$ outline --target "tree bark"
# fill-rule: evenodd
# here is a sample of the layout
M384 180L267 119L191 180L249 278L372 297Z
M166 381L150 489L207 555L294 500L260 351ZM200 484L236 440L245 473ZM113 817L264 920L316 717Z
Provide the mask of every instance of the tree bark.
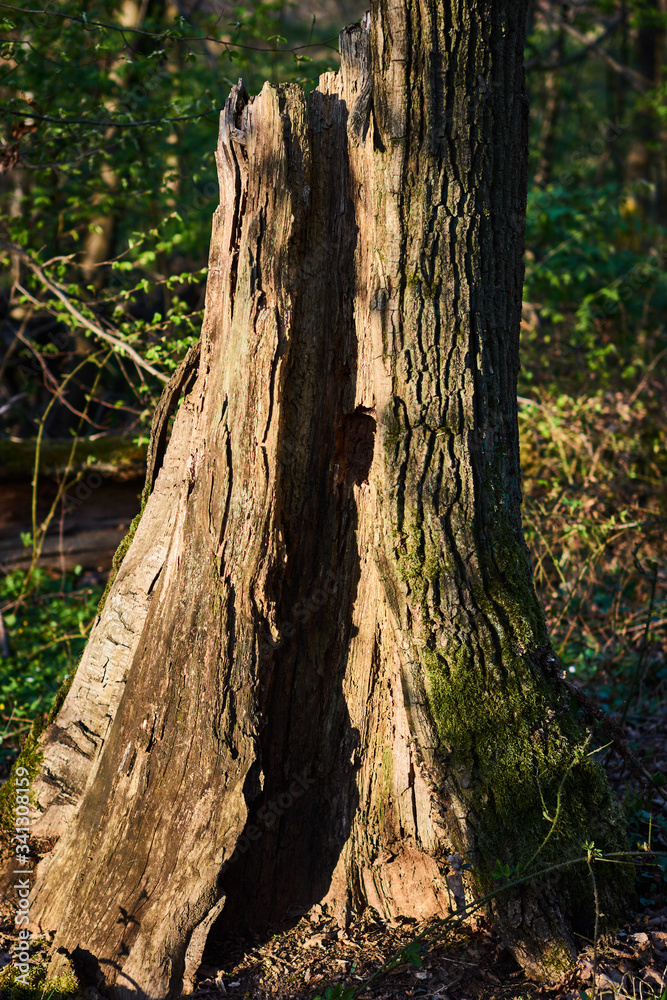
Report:
M35 830L61 837L52 855L43 862L31 912L37 924L56 931L52 969L68 954L81 974L119 998L173 996L190 986L208 936L280 926L323 898L343 920L370 905L386 918L449 913L447 856L458 850L471 865L467 894L489 888L494 862L535 864L576 855L584 838L604 849L620 844L623 832L603 773L580 748L584 741L561 689L522 534L516 401L527 146L527 111L522 68L525 2L377 0L369 17L341 35L341 71L324 75L308 103L298 85L266 86L253 100L235 86L221 118L217 158L222 202L214 218L201 356L194 386L184 369L166 389L161 413L185 391L164 456L157 419L145 505L63 709L45 735L43 776L34 788L42 811ZM567 966L573 952L572 923L591 909L578 877L500 896L493 909L500 933L527 968L546 975ZM613 885L599 878L606 907L613 905Z

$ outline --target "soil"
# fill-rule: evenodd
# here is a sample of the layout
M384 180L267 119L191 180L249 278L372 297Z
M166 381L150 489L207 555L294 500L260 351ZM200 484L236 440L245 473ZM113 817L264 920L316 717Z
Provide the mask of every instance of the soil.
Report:
M615 933L599 938L596 956L591 942L583 942L575 971L558 983L538 984L529 980L482 920L463 927L421 951L420 968L405 961L367 986L362 995L369 1000L418 1000L581 1000L592 1000L594 964L597 1000L627 997L639 1000L662 997L667 983L667 907L652 916L639 916ZM245 941L230 942L222 962L202 967L193 998L241 1000L312 1000L337 987L358 988L404 947L421 929L410 920L391 928L369 917L342 931L317 905L295 928L261 945ZM13 939L10 913L5 903L0 930L0 966L9 962ZM46 958L47 941L32 946L33 961ZM90 1000L103 1000L99 991L90 987L84 991Z
M419 932L417 924L407 923L392 929L370 919L342 932L316 907L293 930L249 951L235 962L232 956L218 968L204 966L195 996L227 996L258 1000L304 1000L325 992L326 987L345 982L346 987L358 987ZM482 920L451 934L422 953L420 968L406 961L368 986L362 996L375 1000L390 1000L411 997L427 1000L494 1000L522 997L579 998L581 990L591 991L593 972L593 948L585 941L575 971L558 984L540 985L529 981ZM598 997L622 994L636 998L661 997L667 960L667 908L663 913L628 924L624 929L599 941L596 961Z
M40 565L61 572L81 565L85 571L95 574L106 574L110 568L114 552L126 534L132 518L139 512L143 478L117 481L92 472L73 488L66 504L66 513L57 512L50 524L43 547ZM32 487L24 479L0 483L0 571L29 566L31 550L21 544L21 533L32 532ZM57 491L56 480L44 480L40 485L37 519L39 525L47 514Z
M418 955L419 966L403 961L368 984L361 995L368 1000L562 1000L611 1000L615 998L667 1000L667 885L664 872L650 863L638 867L638 899L628 901L628 921L621 929L601 935L596 945L582 938L576 969L558 982L539 984L528 980L481 916L455 929L428 936ZM392 926L383 923L370 908L350 927L340 928L319 904L288 930L261 941L238 938L216 948L208 947L192 999L220 1000L313 1000L318 996L338 1000L344 988L357 989L424 929L414 921L405 921ZM644 778L632 772L631 766L615 757L607 768L611 782L629 810L637 844L649 836L651 850L667 854L667 803ZM652 704L629 715L626 730L632 747L651 774L667 773L667 708ZM10 961L9 949L13 940L11 894L5 893L0 905L0 966ZM46 943L32 952L35 962L46 956ZM97 989L87 988L88 1000L103 1000ZM54 845L45 843L38 845L40 855Z

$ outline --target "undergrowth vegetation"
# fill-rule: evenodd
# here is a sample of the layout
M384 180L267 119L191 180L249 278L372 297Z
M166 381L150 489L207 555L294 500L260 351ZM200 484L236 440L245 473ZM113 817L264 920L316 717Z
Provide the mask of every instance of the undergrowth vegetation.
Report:
M20 738L28 733L37 714L48 713L59 688L75 668L86 642L90 625L102 590L100 586L80 586L81 570L54 577L38 566L29 576L24 570L13 570L0 578L0 606L9 637L6 653L0 660L0 764L6 764L14 755Z
M540 394L538 400L523 404L520 414L525 497L524 522L528 541L533 553L535 578L547 613L555 649L566 668L587 684L596 682L596 694L614 711L625 711L626 703L640 706L647 698L664 699L667 682L665 627L667 612L665 557L665 420L657 404L667 386L645 377L643 381L648 400L636 392L608 391L578 399L571 396Z
M0 971L0 995L9 1000L64 1000L81 994L79 983L73 972L67 971L53 978L48 978L44 962L40 962L32 966L27 974L21 975L14 964L8 965Z

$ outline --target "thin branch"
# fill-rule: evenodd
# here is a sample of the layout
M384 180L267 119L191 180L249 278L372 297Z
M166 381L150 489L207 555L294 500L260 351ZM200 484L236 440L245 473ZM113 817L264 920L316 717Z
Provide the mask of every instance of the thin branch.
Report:
M160 125L164 123L181 121L201 118L213 114L218 114L224 109L220 108L213 108L205 112L188 115L157 119L139 122L122 123L114 119L101 120L85 119L65 119L37 114L31 111L17 111L0 105L0 112L25 119L31 119L53 123L60 125L90 125L118 128L128 128Z
M29 321L33 314L33 310L28 310L22 321L19 330L10 328L14 334L14 338L5 352L4 358L0 364L0 384L2 384L9 360L11 356L17 348L20 341L19 336L27 327Z
M550 62L544 62L541 58L537 56L529 60L525 64L526 71L537 69L548 71L558 70L584 58L593 47L598 45L609 37L627 18L627 12L624 12L616 19L609 24L596 38L586 41L584 48L578 52L560 61ZM555 50L558 44L558 39L549 49L549 54Z
M87 419L91 425L100 430L107 430L104 426L97 423L90 418L86 417L70 403L62 392L57 380L48 368L41 354L34 346L24 335L17 333L17 338L31 351L41 367L44 378L44 384L47 389L53 393L66 408L75 415L81 418ZM19 283L16 288L23 294L28 294L28 296L35 304L35 300L25 291Z
M89 20L81 16L49 10L18 8L12 5L0 3L0 8L8 9L18 14L48 15L78 22L87 27L99 27L116 31L123 35L127 32L147 36L161 40L168 39L187 42L200 41L209 41L230 48L237 48L268 53L277 51L272 49L261 46L246 45L206 35L189 36L175 34L169 31L158 33L132 27L121 26L103 22ZM305 43L288 49L279 50L281 54L295 52L308 47L318 47L337 39L338 36L332 36L322 41Z
M563 30L596 54L620 75L624 77L636 91L643 93L653 86L652 82L641 74L630 68L622 65L600 46L598 38L590 40L566 20L559 18L558 23ZM538 8L542 13L552 15L549 10L544 4L538 4Z
M7 402L0 406L0 415L3 415L10 410L13 404L17 401L27 396L27 392L21 392L11 397ZM107 404L110 406L113 404Z
M98 324L84 316L76 307L58 284L52 281L26 251L19 247L0 241L0 246L14 254L18 255L27 265L41 283L57 297L76 320L98 338L111 345L117 351L126 353L138 366L165 383L169 381L168 377L161 373L142 358L134 348L118 337L107 332Z
M56 161L41 163L33 163L26 160L22 157L19 150L19 161L22 168L32 170L41 170L56 169L61 170L66 167L78 164L83 161L91 165L95 156L107 154L114 150L123 143L120 139L104 147L97 146L90 149L78 156L70 160L62 161Z
M92 59L83 62L73 64L55 60L45 55L41 50L37 49L29 39L10 39L12 44L25 45L40 58L62 69L65 68L78 69L95 64L98 60Z

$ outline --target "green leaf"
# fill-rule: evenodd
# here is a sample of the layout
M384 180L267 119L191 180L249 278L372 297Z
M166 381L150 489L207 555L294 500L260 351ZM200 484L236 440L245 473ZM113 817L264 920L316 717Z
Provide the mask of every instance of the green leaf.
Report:
M417 968L421 968L423 964L420 952L420 946L418 942L412 942L406 946L401 955L403 961L407 961L415 967Z
M503 863L497 858L494 870L491 873L492 877L498 880L504 878L509 878L511 872L509 864Z

